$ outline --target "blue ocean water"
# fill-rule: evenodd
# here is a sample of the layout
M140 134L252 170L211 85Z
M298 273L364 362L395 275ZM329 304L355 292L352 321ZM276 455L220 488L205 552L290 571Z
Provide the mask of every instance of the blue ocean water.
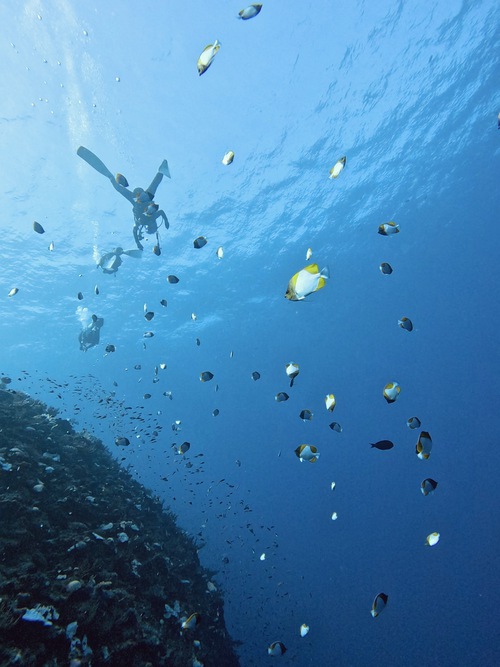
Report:
M498 217L500 7L495 1L265 2L261 14L249 21L236 20L243 5L232 1L176 3L78 3L67 0L12 2L0 6L3 93L0 105L3 201L0 292L1 372L13 378L12 387L43 399L102 440L178 514L180 525L199 538L201 563L218 571L216 580L225 593L227 624L234 638L241 640L241 664L250 667L274 660L296 665L496 665L499 576L497 398L499 394ZM118 246L134 249L132 206L75 153L80 144L95 152L111 171L125 174L132 187L146 187L165 157L173 177L162 181L155 198L170 219L170 229L160 230L162 254L156 257L150 237L140 260L126 256L116 275L105 275L95 266L100 256ZM283 298L290 277L305 266L308 246L314 251L311 260L331 270L326 287L298 304ZM100 345L83 354L77 336L93 313L105 319ZM405 420L416 414L435 443L429 461L419 461L414 452L419 431L409 431ZM203 48L217 38L222 44L209 70L199 78L195 64ZM300 463L293 452L302 442L316 445L321 454L317 464ZM369 611L378 592L389 594L387 609L374 620ZM381 395L389 381L400 382L401 396L389 406ZM378 225L391 220L398 222L401 232L389 238L377 234ZM278 639L289 649L280 659L267 657L267 646ZM423 497L419 484L427 476L439 481L435 494ZM337 180L329 180L329 170L345 154L348 164ZM301 372L290 389L284 366L293 360ZM396 442L391 451L372 450L369 444L385 438ZM338 402L333 415L325 411L324 396L333 391ZM116 435L129 437L133 444L122 452L113 445ZM411 317L415 330L406 333L396 325L401 316ZM171 444L192 443L184 458L174 453ZM423 546L432 531L442 534L438 546ZM220 164L227 149L236 152L232 166ZM203 249L193 249L193 240L203 234L209 241ZM377 266L390 261L395 273L384 277ZM310 423L298 419L305 407L315 413ZM205 369L215 374L211 383L198 381ZM291 395L285 404L274 401L279 390ZM333 419L343 425L341 434L327 428ZM150 323L144 319L144 304L156 314ZM33 232L34 219L44 226L44 236ZM299 637L301 623L311 626L307 637ZM170 428L175 419L183 423L177 436ZM180 277L177 286L167 283L169 273Z

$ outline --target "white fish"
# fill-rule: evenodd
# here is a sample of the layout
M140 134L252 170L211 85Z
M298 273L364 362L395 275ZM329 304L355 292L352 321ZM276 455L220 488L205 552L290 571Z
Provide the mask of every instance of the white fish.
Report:
M219 260L223 258L224 256L224 251L222 246L221 246L217 249L216 254Z
M229 151L227 152L226 152L222 159L222 164L226 166L230 165L233 162L235 155L233 151Z
M258 15L262 8L262 4L253 4L239 11L239 18L244 20L248 20Z
M428 546L433 546L437 544L439 542L440 538L440 534L437 532L433 532L427 536L425 544Z
M203 51L199 57L197 62L197 66L198 72L200 76L210 67L216 54L220 48L220 44L218 40L215 40L215 42L206 46Z
M330 170L330 174L329 178L334 179L338 177L344 168L346 164L346 157L344 156L340 158Z
M300 627L300 633L301 637L305 637L309 632L310 629L308 625L304 623Z

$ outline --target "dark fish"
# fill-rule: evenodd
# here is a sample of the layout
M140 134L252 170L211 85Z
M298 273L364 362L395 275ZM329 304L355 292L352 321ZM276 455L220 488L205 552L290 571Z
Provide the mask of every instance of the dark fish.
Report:
M179 278L178 278L174 275L169 275L167 278L168 282L171 284L175 284L179 282Z
M115 440L115 445L120 446L126 446L130 445L130 442L128 438L124 437L116 437Z
M260 379L261 375L259 372L255 371L253 373L252 371L251 378L255 381L256 381Z
M421 490L423 495L426 496L434 492L438 484L436 481L431 478L426 478L428 479L423 480L421 484Z
M287 393L283 392L279 392L275 397L275 400L278 402L283 402L288 400L289 399L289 395Z
M82 292L79 292L77 296L78 300L83 300L84 297L83 296Z
M159 245L155 245L152 250L153 252L156 256L160 256L161 254L161 249Z
M381 440L375 443L371 443L371 448L376 448L380 450L388 450L393 448L394 447L394 443L392 441L388 440Z
M301 411L299 417L304 421L309 421L312 419L313 415L313 414L310 410L306 409L305 409Z
M402 328L409 332L413 331L413 326L412 322L409 318L405 317L402 317L402 318L398 320L398 325Z
M41 224L35 221L33 223L33 230L39 234L44 234L45 232L45 231Z
M129 184L127 180L123 174L119 173L117 173L115 177L115 179L116 183L126 188L130 185Z
M154 337L154 333L150 331L146 332L143 335L144 338L150 338Z
M331 429L339 433L343 432L342 431L342 426L337 422L333 422L329 424L330 429Z
M141 364L136 364L134 367L135 370L141 370L142 367Z
M152 320L154 317L154 312L152 311L147 311L144 316L145 318L148 322Z
M407 426L411 429L416 429L420 428L421 424L420 418L416 417L412 417L407 420Z
M219 409L214 409L212 413L214 417L218 416L220 413Z
M199 338L197 338L196 341L196 345L199 346L201 345L201 342Z
M207 382L213 379L214 375L209 371L205 371L200 374L200 381L205 382Z
M380 268L381 273L385 275L388 275L392 274L393 270L390 264L386 262L382 262L384 263L381 263L379 268Z
M193 244L194 248L199 249L203 247L207 244L207 240L205 237L201 236L194 240Z
M106 352L109 353L115 352L116 348L115 345L111 344L108 344L105 349Z
M143 397L146 400L151 398L151 394L147 393L145 393Z
M168 304L166 299L162 299L160 302L160 305L164 306L162 307L167 307Z

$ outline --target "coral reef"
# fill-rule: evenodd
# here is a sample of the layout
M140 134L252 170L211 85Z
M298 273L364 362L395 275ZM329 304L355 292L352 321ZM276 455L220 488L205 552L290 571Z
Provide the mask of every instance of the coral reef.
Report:
M239 664L225 626L222 599L210 579L211 573L200 566L194 541L176 525L175 516L116 462L100 440L74 431L70 423L57 417L57 412L19 392L0 390L0 665L82 665L235 667Z

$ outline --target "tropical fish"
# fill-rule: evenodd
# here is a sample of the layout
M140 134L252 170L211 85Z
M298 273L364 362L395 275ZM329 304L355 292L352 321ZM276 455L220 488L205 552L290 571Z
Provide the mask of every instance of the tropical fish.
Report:
M308 625L304 623L300 627L300 633L301 637L305 637L309 632L310 629Z
M312 463L316 462L320 455L320 454L315 446L306 444L302 444L295 449L295 453L301 462L307 461Z
M424 496L426 496L434 492L438 484L436 481L431 478L426 478L428 479L424 479L421 483L421 491Z
M331 520L335 521L338 519L338 515L337 512L333 512L331 516Z
M294 383L295 378L297 377L300 371L299 368L298 364L292 362L287 364L286 363L285 371L286 369L286 373L290 380L290 387L292 387Z
M224 251L222 246L221 246L217 249L216 254L219 260L223 258L224 256Z
M36 221L33 222L33 230L39 234L44 234L45 232L45 231L42 225Z
M313 414L310 410L306 409L305 409L300 412L299 417L304 421L308 421L312 420L313 416Z
M289 395L287 393L283 392L280 392L276 394L275 399L278 402L283 402L288 400L289 399Z
M280 641L276 641L276 642L271 643L269 647L268 648L268 655L273 656L278 656L283 655L286 651L287 650L284 644Z
M203 51L199 57L197 62L197 66L198 72L200 76L210 67L216 54L220 48L220 44L217 39L215 42L206 46Z
M312 248L309 247L306 252L306 261L309 261L313 253Z
M213 379L214 375L209 371L205 371L200 374L200 381L203 382L207 382Z
M388 595L384 593L379 593L375 598L372 604L371 613L372 617L375 618L383 611L387 603L388 599Z
M320 271L317 264L312 264L307 266L295 274L290 280L285 294L285 298L295 301L302 300L309 295L325 286L326 281L329 277L329 270L326 266Z
M399 233L400 229L399 230L399 225L392 221L379 225L378 232L379 234L387 236L394 234Z
M432 447L432 440L430 435L427 431L422 431L419 436L416 446L416 453L419 459L423 460L427 460L430 456L431 451Z
M341 431L343 430L341 425L337 422L333 422L329 424L329 428L339 433L343 432Z
M123 174L119 173L117 173L115 177L115 180L117 184L123 187L128 188L129 184L127 180Z
M396 401L401 391L400 385L396 382L390 382L384 387L383 391L383 395L385 399L388 403L392 403Z
M120 446L126 446L130 445L130 441L128 438L124 437L116 437L115 440L115 445Z
M139 188L137 191L134 191L135 195L135 198L137 203L146 204L152 202L153 198L154 197L152 193L143 190Z
M161 370L165 370L167 368L167 364L163 362L159 364L159 367Z
M325 398L325 402L326 408L329 412L333 412L335 408L336 404L336 400L334 395L332 394L328 394Z
M233 151L229 151L227 152L226 152L222 159L222 164L226 166L230 165L233 162L235 155Z
M168 278L167 279L170 284L176 284L179 282L179 278L178 278L174 275L170 275L166 277Z
M182 444L178 446L175 444L173 444L173 449L174 447L179 455L184 455L190 448L190 443L186 441L182 443Z
M255 371L251 373L251 376L252 380L256 381L260 379L261 375L259 372Z
M250 5L244 9L240 10L239 14L239 18L244 20L248 20L258 15L261 11L263 4L253 4Z
M345 156L340 158L330 170L330 174L329 178L334 179L338 177L344 168L346 164L346 158Z
M192 321L196 321L197 319L197 315L194 313L192 313L191 316Z
M196 626L199 621L200 617L199 613L195 612L182 622L181 626L183 630L187 630L192 629Z
M394 443L392 441L388 440L380 440L375 443L371 443L371 448L376 448L380 450L389 450L393 448L394 447Z
M330 487L332 491L335 490L336 486L336 483L335 482L331 482L331 483Z
M144 213L148 217L153 215L159 210L159 206L157 203L151 202L147 207Z
M402 317L402 318L398 320L398 325L403 329L409 332L413 331L413 326L412 322L409 318L405 317Z
M156 256L160 256L161 254L161 249L159 245L157 244L155 244L152 249L152 251Z
M201 236L194 240L193 244L194 248L199 249L203 247L207 244L207 240L205 237Z
M379 268L380 268L381 273L385 275L388 275L392 274L393 270L390 264L386 262L382 262L384 263L381 263Z
M407 425L411 430L420 428L421 424L420 418L416 417L412 417L407 420Z
M437 544L439 542L440 538L440 534L437 532L433 532L427 536L425 544L428 546L433 546Z

